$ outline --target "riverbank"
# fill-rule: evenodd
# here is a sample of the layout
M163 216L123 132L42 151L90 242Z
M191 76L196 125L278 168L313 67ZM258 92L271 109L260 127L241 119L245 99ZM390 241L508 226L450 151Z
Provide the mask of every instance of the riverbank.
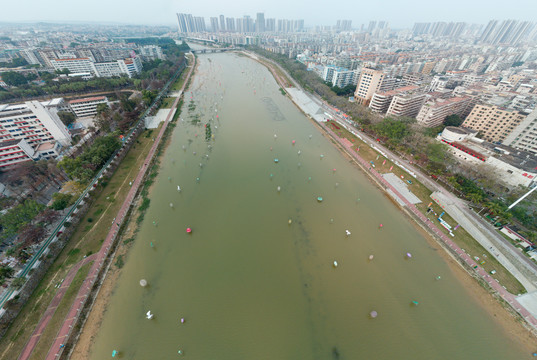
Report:
M110 268L106 276L101 283L99 293L96 297L75 345L70 355L70 359L90 359L90 355L92 346L100 328L106 312L109 301L114 291L122 271L122 266L115 265ZM136 210L132 213L126 226L125 232L119 240L119 245L111 261L112 264L120 264L127 255L136 235L139 225L136 220L144 212L138 208L142 202L142 196L139 196L134 206ZM159 159L170 145L170 135L174 128L171 125L167 130L164 141L159 147L154 160L157 172ZM185 80L185 74L180 77L177 82L185 86L183 93L190 86L192 78L196 71L198 65L195 61L193 71L189 78ZM142 192L147 191L147 197L151 196L152 184L146 184ZM180 113L180 109L177 109L172 124L176 121ZM183 104L180 100L178 104Z
M434 234L413 214L389 195L385 186L365 167L357 162L353 154L349 153L340 142L338 138L329 134L329 130L325 128L312 118L291 98L293 102L302 113L311 120L325 137L335 144L339 151L359 168L369 175L369 177L386 196L408 216L413 219L412 223L425 237L429 246L435 249L438 253L450 267L452 272L470 295L480 303L483 307L506 331L513 340L520 343L528 352L534 352L536 340L535 330L528 325L523 317L519 314L498 294L497 289L493 290L476 272L466 264L462 263L462 258L456 255L438 238L438 234ZM254 60L267 67L279 85L283 87L284 85L279 76L275 76L275 70L271 64L265 60L250 54L244 53ZM475 286L477 282L480 286ZM514 299L510 299L512 304Z

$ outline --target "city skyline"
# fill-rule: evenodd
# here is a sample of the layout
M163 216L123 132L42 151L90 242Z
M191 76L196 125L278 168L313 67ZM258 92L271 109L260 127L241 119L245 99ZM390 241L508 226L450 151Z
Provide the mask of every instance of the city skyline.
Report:
M91 8L85 8L83 13L76 7L64 7L61 0L50 0L45 4L37 0L28 0L25 5L25 11L21 12L17 3L4 3L0 22L78 22L162 25L176 25L174 13L189 13L206 18L207 23L211 17L223 16L238 18L247 15L253 17L258 13L264 13L266 18L293 19L304 19L306 28L317 25L334 25L339 18L351 20L354 28L359 28L360 24L366 24L372 20L388 21L393 29L410 28L417 22L451 21L484 24L493 19L501 20L510 19L532 21L534 12L537 8L537 3L531 3L526 0L514 0L508 3L479 1L471 2L456 0L440 11L425 0L413 0L404 4L395 0L383 0L381 4L371 3L357 4L348 0L341 1L337 7L328 2L312 4L304 2L262 1L253 2L241 1L227 3L208 0L186 4L177 0L154 0L151 7L133 7L122 1L108 2L96 0Z

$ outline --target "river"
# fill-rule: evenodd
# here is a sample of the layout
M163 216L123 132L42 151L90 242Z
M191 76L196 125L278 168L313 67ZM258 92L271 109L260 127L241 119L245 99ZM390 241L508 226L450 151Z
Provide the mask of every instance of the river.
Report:
M130 250L91 351L91 359L109 359L114 348L126 359L170 359L178 357L181 349L185 358L201 360L322 359L517 359L528 357L467 291L452 273L447 264L401 212L357 169L337 151L280 91L268 70L251 59L228 53L199 56L199 69L187 94L178 126L174 129L170 145L162 157L161 168L150 195L151 203L134 244ZM203 124L212 126L208 141ZM155 315L150 321L144 317L148 309ZM149 285L144 288L139 285L140 279L146 279ZM371 311L379 315L371 319Z

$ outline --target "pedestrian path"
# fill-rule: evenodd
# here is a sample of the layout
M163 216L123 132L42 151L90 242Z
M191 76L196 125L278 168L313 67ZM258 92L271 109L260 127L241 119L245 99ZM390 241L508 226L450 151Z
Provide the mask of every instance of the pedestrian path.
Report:
M71 268L62 282L56 294L43 314L28 342L23 349L18 359L21 360L25 360L29 359L35 347L39 341L46 327L52 318L56 310L75 277L80 268L94 259L97 254L94 254L80 261Z

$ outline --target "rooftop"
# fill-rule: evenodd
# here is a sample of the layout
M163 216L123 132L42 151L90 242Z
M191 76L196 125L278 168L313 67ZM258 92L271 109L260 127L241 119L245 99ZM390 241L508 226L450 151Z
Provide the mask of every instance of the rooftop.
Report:
M106 100L106 97L104 96L97 96L99 97L94 97L86 98L71 100L70 99L69 104L73 104L85 102L96 101L101 101Z

